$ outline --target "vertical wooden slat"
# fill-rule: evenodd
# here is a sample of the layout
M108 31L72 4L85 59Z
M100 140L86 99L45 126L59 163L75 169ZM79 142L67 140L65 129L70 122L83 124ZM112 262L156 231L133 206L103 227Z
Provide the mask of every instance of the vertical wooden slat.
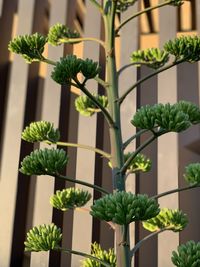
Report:
M52 214L52 208L49 203L49 197L53 194L54 190L54 177L40 176L37 179L36 184L35 201L33 217L33 225L36 225L45 223L47 224L51 222ZM52 69L52 66L48 66L47 71L47 79L44 86L43 98L41 110L41 119L53 122L56 128L58 125L59 120L60 104L60 86L53 81L50 77ZM50 21L50 26L58 22L65 24L67 5L66 1L62 0L58 4L53 1L51 2ZM32 253L31 258L31 267L40 266L48 266L48 253ZM63 47L54 48L49 45L48 56L49 58L56 61L62 56L63 51Z
M4 134L4 138L2 152L3 157L2 162L0 188L0 196L5 200L0 202L0 214L6 214L6 216L2 216L1 222L0 239L0 259L1 265L6 267L9 266L13 225L14 213L16 194L18 171L18 164L22 129L23 125L26 91L27 81L28 65L24 63L23 59L16 57L16 59L13 63L10 76L10 84L8 98L7 111L5 119ZM34 0L28 2L21 0L19 3L19 9L18 13L19 17L17 34L22 34L31 32L32 26Z
M158 193L172 189L178 187L178 143L177 134L173 133L171 133L161 136L158 140ZM173 68L159 75L158 80L158 102L165 103L169 102L173 103L177 102L176 74L176 68ZM160 42L161 48L164 43L170 39L173 39L176 35L176 27L177 23L176 18L176 8L168 6L160 10L159 16L160 24ZM165 232L158 236L158 266L171 266L171 254L172 250L176 248L179 242L179 235L171 232ZM174 194L167 197L165 197L159 200L161 207L176 208L178 207L178 194Z
M138 39L138 21L139 20L135 19L126 24L120 31L120 64L119 68L130 63L130 57L132 52L138 49L139 40ZM136 89L130 93L124 101L121 106L121 116L122 136L124 142L133 135L134 135L135 131L134 127L130 124L132 117L136 110ZM122 72L119 77L119 90L120 96L131 86L136 82L137 70L135 67L129 67ZM135 176L130 174L126 181L126 187L127 191L131 191L131 192L135 193ZM138 5L137 3L126 11L122 13L121 18L121 22L122 22L133 14L133 13L138 11ZM131 238L130 241L130 246L133 247L135 243L135 227L133 223L130 227L130 234ZM126 150L126 154L128 151L133 152L136 147L136 143L132 142ZM134 266L134 260L131 265Z
M150 172L146 173L140 173L137 181L138 193L142 194L146 194L149 196L156 195L157 191L157 141L155 141L152 143L142 151L142 155L143 154L151 159L152 163L152 168ZM157 77L154 77L149 80L145 82L138 87L138 101L140 106L151 105L157 103ZM157 237L151 239L143 244L139 251L139 267L152 266L157 266ZM150 72L151 74L153 70L143 66L140 70L140 76L143 77L147 76ZM139 238L140 240L150 233L149 231L145 231L140 224L139 233ZM142 135L140 139L140 144L144 143L152 134L148 133ZM143 257L143 255L149 255L149 257Z
M75 212L74 217L73 231L72 248L76 250L83 251L90 254L90 246L92 239L92 234L91 230L92 224L92 219L90 215L86 213L81 213ZM93 183L94 181L94 174L95 156L94 152L78 149L77 154L76 175L77 179L83 179L88 182ZM90 118L81 116L79 117L78 132L78 143L89 144L92 146L95 146L96 136L96 115ZM100 28L101 22L99 13L90 1L86 1L86 6L85 33L85 36L92 36L98 38L100 37ZM99 45L92 43L84 43L84 50L83 54L85 58L89 58L95 60L93 61L98 61L99 57ZM76 256L72 256L72 261L71 265L75 267L80 265L80 257ZM87 87L93 92L95 92L97 88L97 84L93 81L87 83Z

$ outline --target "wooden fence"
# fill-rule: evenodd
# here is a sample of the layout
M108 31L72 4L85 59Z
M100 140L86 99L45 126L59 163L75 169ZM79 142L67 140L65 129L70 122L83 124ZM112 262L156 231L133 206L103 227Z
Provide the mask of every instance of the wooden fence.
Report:
M63 247L77 249L89 253L91 240L99 242L105 249L113 246L114 238L112 230L104 223L93 219L88 214L68 212L64 214L52 209L49 203L49 198L55 191L71 184L55 180L51 177L27 177L18 172L19 162L35 148L40 146L21 142L21 133L24 127L34 120L47 120L52 122L60 128L62 140L87 144L99 147L109 151L108 130L101 115L90 118L81 117L74 109L74 94L70 93L70 88L58 86L50 77L52 67L36 63L28 66L20 57L11 55L7 49L8 42L15 35L38 32L46 34L50 26L58 22L68 25L86 36L103 37L102 21L99 15L89 0L11 0L0 0L0 7L0 148L0 267L55 267L80 266L80 257L54 253L24 253L24 242L26 233L31 227L40 224L54 222L63 229ZM151 195L184 185L182 175L186 164L200 161L199 125L179 135L171 134L162 137L144 152L154 161L152 172L135 177L128 177L127 188L133 192L147 193ZM139 47L148 47L154 45L160 45L179 34L198 33L200 29L200 0L192 0L179 9L167 7L146 15L140 21L136 20L129 23L121 32L121 41L117 43L119 52L118 65L120 67L129 62L131 52ZM200 72L198 64L182 64L144 83L126 99L122 107L123 135L124 140L133 134L134 128L130 125L130 120L136 109L142 105L160 102L174 102L183 99L199 104L199 84ZM191 239L198 241L200 239L199 190L195 190L163 198L160 202L163 207L180 208L189 215L190 220L189 227L179 234L164 233L148 242L142 247L135 260L134 267L168 267L172 266L170 259L172 250L176 249L178 244ZM66 171L67 175L111 188L111 175L106 161L94 154L85 150L68 148L67 152L71 160ZM74 52L80 56L91 58L101 63L103 73L104 68L103 53L97 45L92 43L85 43L84 46L69 46L53 48L48 47L48 57L55 60L64 55ZM146 67L138 71L134 68L128 68L120 77L120 94L130 86L134 81L150 72ZM159 1L140 0L120 17L121 21L129 15L138 10L140 4L146 7ZM147 234L138 224L131 228L132 243L136 242ZM102 92L102 88L92 81L89 85L92 90ZM131 150L135 149L136 144L132 144ZM94 198L99 197L97 193Z

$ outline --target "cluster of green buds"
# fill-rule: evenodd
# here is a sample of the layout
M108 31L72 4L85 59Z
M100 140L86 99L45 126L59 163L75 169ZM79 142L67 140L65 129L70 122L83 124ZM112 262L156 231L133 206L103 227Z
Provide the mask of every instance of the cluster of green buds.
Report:
M191 124L195 124L200 122L200 110L197 106L192 103L185 101L181 101L175 104L156 104L152 106L148 105L141 107L136 113L133 118L131 122L134 126L142 129L146 129L154 131L157 127L160 130L168 132L180 132L185 130L191 126Z
M178 267L199 267L200 265L200 242L195 243L194 241L189 241L185 244L183 244L178 247L178 251L177 252L175 251L172 252L172 258L171 258L174 265Z
M52 223L53 224L47 225L43 224L36 227L33 227L27 234L27 238L25 242L24 243L25 247L25 251L30 251L34 252L45 251L53 250L59 248L59 244L62 238L62 236L61 229Z
M176 6L180 6L185 2L183 1L188 1L186 0L171 0L169 3L169 5ZM165 0L167 2L170 0Z
M147 220L151 218L156 216L159 212L159 206L154 199L148 198L147 195L135 195L130 192L126 192L122 191L123 192L116 192L112 194L109 194L95 201L93 206L91 206L91 210L90 214L95 217L101 220L111 221L117 224L123 225L127 225L134 221L143 220Z
M25 157L21 163L21 165L20 172L21 172L26 175L53 175L57 174L62 171L65 167L68 161L68 158L65 151L62 149L53 149L55 148L49 149L45 148L45 149L36 150L32 152L31 153L31 154Z
M56 65L51 75L52 79L58 83L62 85L70 84L71 80L75 80L76 83L78 73L82 73L86 80L96 77L100 70L98 66L97 62L93 62L92 60L87 59L85 60L78 58L74 55L68 55L65 57L60 59L60 61L56 63Z
M75 39L80 37L80 34L78 32L70 30L69 28L62 24L58 23L50 27L48 35L48 43L49 43L54 46L58 46L59 45L63 42L67 42L68 39L74 39L74 42L72 43L76 43L76 41Z
M193 186L194 185L198 185L196 186L200 185L200 163L193 163L189 164L189 165L185 167L185 171L184 178L189 185Z
M198 36L182 36L180 37L173 39L175 40L170 40L164 45L164 49L169 53L175 56L175 60L183 60L191 63L196 62L200 60L200 37Z
M77 97L75 101L75 105L76 109L81 115L86 116L91 116L96 113L101 111L89 97L85 95L80 95L82 96ZM106 96L102 95L103 96L95 94L94 95L93 95L95 98L104 108L107 108L108 104L108 100Z
M34 61L40 61L44 59L44 58L42 55L44 51L45 44L47 43L47 38L38 33L36 33L32 35L28 35L18 36L11 41L9 43L8 47L9 51L19 54L25 59L27 63L31 63Z
M81 189L72 187L72 188L63 189L62 191L58 190L55 192L57 193L50 197L50 204L55 208L63 211L67 211L69 209L73 209L75 208L84 206L91 198L91 194L87 191L85 191Z
M163 208L157 216L148 220L143 222L143 227L149 231L153 232L161 230L170 230L174 232L178 232L181 231L187 226L188 222L187 216L181 211L176 209L174 210L166 208Z
M127 170L128 172L133 173L140 171L143 172L147 172L151 170L152 164L151 160L144 155L140 153L136 155L136 156L131 162ZM128 160L132 153L130 152L124 155L124 161L126 162Z
M114 249L110 249L107 251L102 249L100 245L95 242L91 246L91 255L105 262L106 263L110 264L110 267L116 267L116 256L114 252ZM81 261L81 267L101 267L102 265L98 262L92 259L88 258L87 258Z
M134 5L137 0L117 0L117 10L118 12L122 12L126 10L131 6Z
M159 49L160 48L148 48L150 49L142 50L138 50L133 52L131 56L131 62L132 62L138 65L138 66L145 65L151 68L156 69L160 68L161 67L167 63L169 59L169 54L167 51Z
M58 129L54 129L54 124L46 121L37 121L39 122L34 122L30 123L30 125L26 127L22 133L22 139L28 142L34 143L35 142L49 141L55 143L59 141L60 137L60 133Z

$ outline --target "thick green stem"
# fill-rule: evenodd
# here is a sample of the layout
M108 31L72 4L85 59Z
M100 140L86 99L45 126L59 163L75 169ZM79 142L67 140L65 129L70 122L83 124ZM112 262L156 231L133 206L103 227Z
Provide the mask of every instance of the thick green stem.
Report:
M59 178L70 182L79 184L92 188L97 191L104 194L108 194L110 193L101 187L93 184L92 184L85 182L81 180L74 179L66 176L64 176L60 174L52 175L53 174L49 174L47 175L53 176L57 178Z
M104 1L104 16L103 16L105 27L105 33L106 55L106 74L108 87L107 94L108 94L109 112L115 124L111 126L109 130L110 135L111 151L112 174L113 184L113 189L119 191L125 190L125 177L119 171L123 165L123 147L121 130L120 113L120 104L116 101L118 98L118 82L116 66L115 51L115 38L114 27L117 1ZM124 236L125 227L117 224L115 229L116 237L116 247L117 263L117 267L130 267L130 258L129 254L130 250L129 246L127 246L127 242L128 236ZM126 231L128 233L128 225Z
M95 42L99 44L105 49L105 43L101 40L96 38L90 37L87 37L83 38L63 38L58 40L62 43L73 44L79 42L91 41Z
M57 248L53 250L61 251L67 253L78 255L83 257L88 258L95 261L100 263L102 265L106 267L113 267L110 264L100 259L89 254L84 253L79 251L72 250L64 248Z

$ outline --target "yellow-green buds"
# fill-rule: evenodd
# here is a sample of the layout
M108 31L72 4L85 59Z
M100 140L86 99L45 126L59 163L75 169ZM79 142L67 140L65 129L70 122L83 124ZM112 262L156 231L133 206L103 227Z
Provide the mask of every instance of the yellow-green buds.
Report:
M148 230L152 232L154 232L160 230L170 230L174 232L178 232L181 231L187 226L188 222L187 216L182 211L169 209L167 208L163 208L157 216L148 220L143 222L143 227Z
M170 40L164 45L164 49L169 53L173 55L174 55L176 60L183 60L192 63L197 61L200 60L200 37L198 36L183 36L179 37L174 39L175 40Z
M145 195L135 195L130 192L126 192L122 191L123 192L116 192L112 194L109 194L95 201L93 206L91 206L91 215L95 217L101 219L99 220L111 221L117 224L124 225L130 224L131 222L141 220L146 220L156 216L159 212L159 206L154 199L149 198Z
M80 37L80 35L79 33L75 31L71 31L69 28L62 24L58 23L50 27L48 35L48 41L51 45L56 46L60 45L62 43L62 39L66 39L66 42L68 38L73 38L75 39ZM74 43L76 43L76 40L74 40Z
M160 50L159 48L148 48L150 49L134 51L131 56L131 60L133 63L137 63L138 66L144 64L149 67L155 69L157 69L161 67L167 63L169 59L169 53L164 50Z
M189 164L189 165L185 167L185 171L184 178L188 184L192 186L193 185L200 185L200 163L193 163Z
M58 129L54 129L54 127L52 123L45 121L37 121L39 122L34 122L30 123L30 125L26 127L22 133L22 139L28 142L39 142L48 140L49 141L55 143L60 139L60 134Z
M50 203L53 207L63 211L68 211L66 210L84 206L91 198L91 194L87 191L77 188L68 188L66 189L61 190L63 191L58 190L55 192L57 193L50 197Z
M174 265L178 267L199 267L200 265L200 242L195 243L194 241L189 241L185 244L181 244L183 245L178 246L177 252L175 251L172 252L172 258L171 258Z
M143 129L154 130L157 128L163 130L167 132L180 132L185 130L191 126L191 124L196 124L199 120L200 109L192 103L184 101L181 101L173 105L169 104L156 104L152 106L149 105L141 107L136 113L133 118L131 122L134 126Z
M114 252L114 249L110 249L107 251L102 249L100 245L95 242L96 243L91 244L91 255L111 265L109 266L112 267L116 267L116 256ZM102 265L98 262L94 260L87 258L81 261L81 267L101 267Z
M12 52L19 54L25 59L27 63L31 63L34 61L39 61L43 59L42 52L43 54L45 43L46 45L47 39L47 38L38 33L36 33L32 35L28 35L18 36L9 42L8 49Z
M36 252L43 251L47 251L55 249L59 247L59 244L62 238L62 236L61 229L52 223L53 224L47 225L43 224L36 227L33 227L27 234L27 238L25 242L24 241L25 247L25 251L31 251Z
M129 166L127 171L133 173L140 171L143 172L147 172L151 170L152 163L151 160L144 155L140 153L131 161L131 162ZM124 161L126 162L132 153L130 152L124 155Z
M91 116L96 113L101 111L93 102L89 97L85 95L80 95L82 96L77 97L75 101L75 105L76 109L81 115L86 116ZM93 95L100 104L105 108L107 108L108 104L108 100L106 96L97 95Z
M64 169L68 161L68 158L65 151L62 149L48 149L43 149L32 151L31 154L25 157L21 163L20 173L21 172L27 175L43 175L47 174L48 175L52 175L57 174Z

